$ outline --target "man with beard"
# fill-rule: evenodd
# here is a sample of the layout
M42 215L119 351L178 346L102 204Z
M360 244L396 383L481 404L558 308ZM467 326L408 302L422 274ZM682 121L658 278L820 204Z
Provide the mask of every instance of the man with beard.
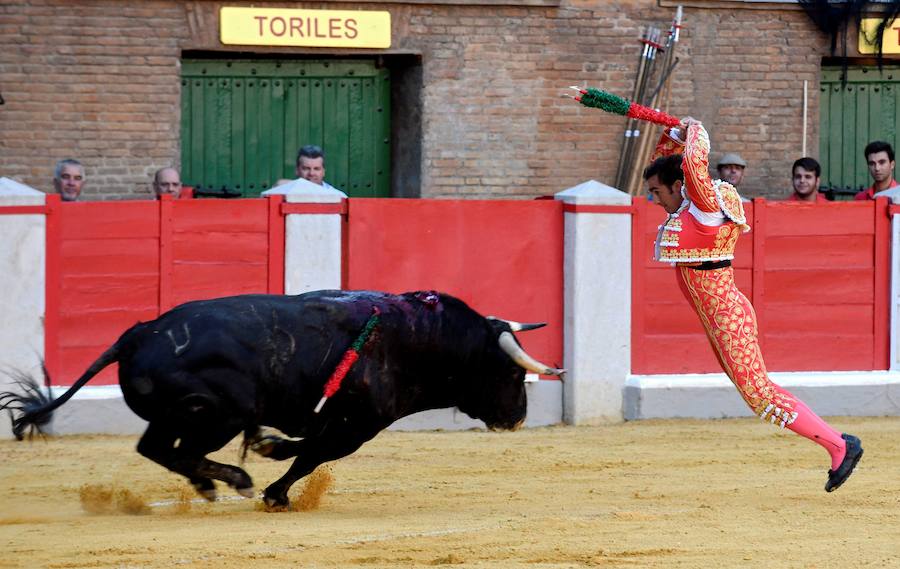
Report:
M84 167L78 160L72 159L63 159L56 164L54 172L53 185L56 192L60 194L62 201L77 201L80 196L85 180Z

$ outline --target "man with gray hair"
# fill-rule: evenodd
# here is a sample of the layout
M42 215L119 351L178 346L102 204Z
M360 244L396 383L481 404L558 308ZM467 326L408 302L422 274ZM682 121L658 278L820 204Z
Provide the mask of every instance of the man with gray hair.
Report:
M82 164L77 160L69 158L61 160L56 164L54 172L53 185L56 192L60 194L62 201L76 201L80 195L85 181L84 168Z

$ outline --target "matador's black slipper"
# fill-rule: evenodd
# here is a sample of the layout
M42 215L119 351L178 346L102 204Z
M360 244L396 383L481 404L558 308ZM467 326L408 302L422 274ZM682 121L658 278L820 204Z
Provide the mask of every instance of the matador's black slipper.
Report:
M826 492L832 492L841 486L850 476L863 454L860 438L845 433L841 435L846 442L846 455L837 469L828 471L828 480L825 486Z

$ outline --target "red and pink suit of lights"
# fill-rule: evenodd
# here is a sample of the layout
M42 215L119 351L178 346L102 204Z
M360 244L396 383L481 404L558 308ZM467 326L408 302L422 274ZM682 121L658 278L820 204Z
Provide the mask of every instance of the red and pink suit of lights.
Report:
M678 211L669 215L659 231L655 248L657 260L674 263L681 290L699 317L714 352L721 366L752 410L761 418L797 433L823 446L830 453L833 469L837 469L845 455L846 444L840 433L831 427L791 393L770 380L759 345L755 312L750 302L735 286L733 269L730 265L709 269L700 264L734 259L735 245L741 232L749 231L740 198L735 188L726 182L711 180L708 172L709 138L702 125L695 123L685 129L672 128L663 133L652 159L676 153L683 154L684 199Z

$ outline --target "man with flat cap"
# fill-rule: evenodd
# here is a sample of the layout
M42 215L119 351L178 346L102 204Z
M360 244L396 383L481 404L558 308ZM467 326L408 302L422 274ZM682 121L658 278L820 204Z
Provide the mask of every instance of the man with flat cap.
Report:
M722 180L728 182L737 189L739 188L747 163L741 156L735 153L727 153L721 157L717 164L718 177Z

